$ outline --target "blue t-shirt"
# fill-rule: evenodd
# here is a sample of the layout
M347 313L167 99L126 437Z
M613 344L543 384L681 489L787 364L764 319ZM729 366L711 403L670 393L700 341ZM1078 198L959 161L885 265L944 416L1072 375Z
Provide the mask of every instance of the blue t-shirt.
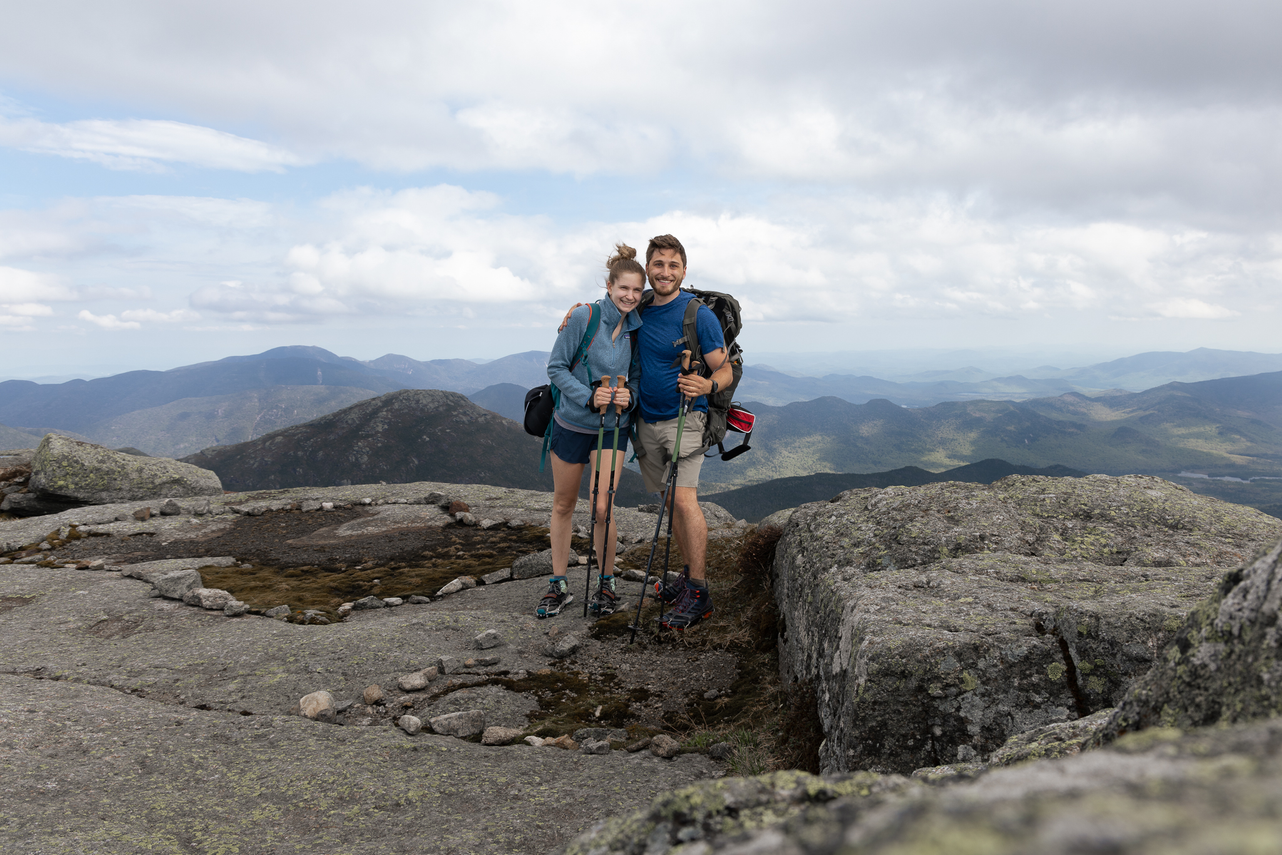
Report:
M683 290L670 302L661 306L652 304L641 310L642 326L637 330L640 367L640 417L649 423L676 418L680 413L681 397L677 384L680 373L681 350L693 349L684 343L683 321L687 304L695 296ZM721 327L713 312L705 306L700 306L696 316L696 327L702 353L706 355L725 346ZM706 412L707 404L705 396L694 401L693 409Z

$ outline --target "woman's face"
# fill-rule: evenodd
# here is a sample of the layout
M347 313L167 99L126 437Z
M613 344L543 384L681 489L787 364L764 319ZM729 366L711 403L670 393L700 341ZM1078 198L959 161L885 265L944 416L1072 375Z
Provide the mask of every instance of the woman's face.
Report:
M627 272L619 275L614 282L608 285L608 294L616 306L623 314L627 314L639 304L644 288L643 276L634 272Z

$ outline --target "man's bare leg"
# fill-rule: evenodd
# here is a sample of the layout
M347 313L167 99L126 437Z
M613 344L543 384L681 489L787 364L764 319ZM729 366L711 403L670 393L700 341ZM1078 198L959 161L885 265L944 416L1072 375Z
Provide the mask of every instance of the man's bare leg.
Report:
M675 501L673 513L673 535L684 559L684 563L690 567L690 579L704 581L706 573L707 528L706 519L698 503L697 488L676 486L675 491Z

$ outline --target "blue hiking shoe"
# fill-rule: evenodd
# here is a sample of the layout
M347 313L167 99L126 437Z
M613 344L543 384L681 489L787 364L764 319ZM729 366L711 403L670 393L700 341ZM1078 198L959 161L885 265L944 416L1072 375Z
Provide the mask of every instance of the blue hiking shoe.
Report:
M598 588L589 603L589 611L599 617L605 617L619 610L620 604L616 589L615 578L611 577L599 577Z
M674 606L672 612L665 617L661 625L667 628L680 631L692 627L705 618L710 617L714 610L709 590L705 587L701 588L690 585L685 590L683 595Z

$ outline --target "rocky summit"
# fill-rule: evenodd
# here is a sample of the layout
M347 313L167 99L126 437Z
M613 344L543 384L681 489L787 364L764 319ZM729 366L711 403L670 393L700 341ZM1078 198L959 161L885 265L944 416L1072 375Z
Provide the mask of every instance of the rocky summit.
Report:
M1145 476L1061 478L1013 476L989 485L951 483L858 490L776 514L754 529L707 504L714 554L744 575L714 585L718 613L684 635L660 634L647 619L636 645L626 643L627 613L594 622L574 603L555 619L537 620L532 609L546 586L549 492L426 482L140 498L0 521L0 849L39 853L244 852L694 853L1278 851L1282 760L1276 659L1282 522ZM813 737L819 775L772 766L747 718L761 702L748 663L774 655L788 694L771 695L773 746ZM622 566L643 566L657 519L652 507L618 509ZM768 580L774 602L749 617L728 613L737 588ZM27 490L34 460L17 456L3 489ZM618 581L620 597L635 604L642 576L628 572ZM580 565L570 567L576 598L590 580ZM577 549L589 520L577 515Z
M1252 509L1206 499L1174 484L1146 476L1063 479L1013 475L990 485L947 483L919 487L852 490L829 503L810 504L767 521L785 523L773 571L783 627L779 645L780 667L788 679L814 682L826 739L820 758L825 772L866 770L909 773L916 768L984 758L1016 733L1116 706L1130 683L1148 670L1188 613L1212 592L1221 577L1282 533L1282 522Z

